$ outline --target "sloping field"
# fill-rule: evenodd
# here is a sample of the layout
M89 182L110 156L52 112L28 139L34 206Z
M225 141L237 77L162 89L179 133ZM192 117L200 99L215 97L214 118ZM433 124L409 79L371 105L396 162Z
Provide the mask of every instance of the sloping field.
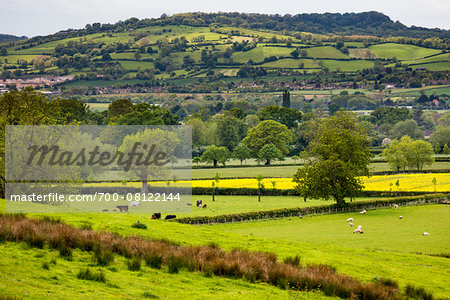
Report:
M441 52L441 50L431 49L421 47L413 45L407 45L391 43L387 43L385 44L381 44L370 46L369 49L374 52L377 56L381 58L388 59L395 57L400 60L412 60L422 58L431 55L437 54Z

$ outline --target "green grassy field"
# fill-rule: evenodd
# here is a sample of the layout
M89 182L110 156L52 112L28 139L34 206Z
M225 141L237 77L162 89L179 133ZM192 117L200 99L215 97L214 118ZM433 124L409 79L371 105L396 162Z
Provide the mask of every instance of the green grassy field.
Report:
M327 298L318 293L304 293L282 290L266 284L252 284L241 280L216 277L206 277L202 274L183 271L177 274L169 274L166 269L159 270L150 268L144 265L140 271L128 271L125 258L116 256L115 261L107 267L97 267L93 262L91 253L75 250L72 262L58 256L58 252L45 249L31 249L23 244L7 243L0 245L2 260L0 264L0 297L5 296L18 297L26 299L40 299L44 298L63 299L71 299L82 297L89 299L143 299L147 298L162 299L284 299L292 297L299 299L322 299ZM77 272L88 267L94 272L102 271L106 278L106 283L77 279ZM49 264L49 270L43 268L44 262ZM53 260L56 264L48 263Z
M218 228L241 234L249 235L249 234L267 238L292 240L299 242L321 244L325 247L330 244L339 246L362 249L376 249L387 251L410 253L439 254L450 252L450 240L446 238L450 235L450 226L446 216L450 213L450 207L442 205L432 205L421 207L403 207L387 209L369 210L365 216L358 213L351 213L317 216L304 216L303 219L294 218L264 221L242 222L231 224L219 224ZM360 224L365 234L352 234L352 231ZM354 228L349 227L346 221L350 217L354 218ZM428 232L432 235L428 237L422 236L424 232ZM400 215L404 219L399 219Z
M406 234L393 234L392 229L384 225L377 229L373 228L376 224L393 224L398 219L399 211L392 209L371 211L365 216L368 222L361 223L366 231L363 235L352 234L345 221L350 214L331 216L306 217L299 222L305 221L308 226L302 229L302 223L295 224L296 220L283 220L283 222L293 222L286 232L280 227L276 229L267 228L267 236L272 234L273 238L257 235L265 230L258 231L250 227L261 227L265 224L270 227L271 222L276 225L278 221L269 221L256 224L252 222L239 224L194 226L169 222L151 220L149 215L129 214L65 214L59 215L64 221L76 226L92 225L94 229L112 231L124 235L138 234L150 238L167 238L185 245L201 245L214 242L224 249L230 250L237 247L255 251L273 251L281 258L294 255L300 255L303 264L312 263L332 264L340 272L360 279L367 282L378 276L397 280L402 287L409 283L424 287L441 297L448 297L450 290L448 284L450 264L447 258L411 253L425 249L431 249L430 244L437 248L432 252L449 253L447 236L448 230L448 207L440 205L429 206L400 208L405 221L414 223L411 229L402 228L401 233L410 232ZM133 229L130 225L138 220L147 224L149 228L145 230ZM244 226L243 234L234 233L234 226ZM324 221L327 226L309 224L311 222ZM421 235L426 229L433 235L426 237ZM304 233L297 233L298 239L294 240L291 234L299 231ZM328 242L332 240L335 232L338 243ZM397 240L394 245L389 246L389 241ZM434 218L435 213L442 218ZM400 253L402 247L407 250ZM301 234L308 237L301 239ZM394 252L388 249L397 248ZM250 226L247 232L245 226ZM410 243L414 240L417 245ZM279 238L283 235L288 238Z
M404 45L391 43L382 44L373 45L368 48L375 53L378 57L388 59L395 57L399 60L413 60L440 53L440 50L431 49L420 47L413 45Z
M320 58L350 58L334 47L329 46L325 46L323 47L316 47L308 48L306 49L308 58L309 57Z
M368 69L373 68L374 64L374 62L373 61L365 60L357 60L345 61L327 60L323 60L323 65L333 71L339 70L343 72L353 72L364 69Z

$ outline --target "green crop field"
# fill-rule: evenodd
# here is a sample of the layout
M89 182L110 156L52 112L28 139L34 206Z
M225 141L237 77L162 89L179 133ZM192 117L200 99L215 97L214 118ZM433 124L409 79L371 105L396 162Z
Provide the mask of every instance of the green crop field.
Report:
M399 60L413 60L440 53L442 51L438 50L425 48L412 45L405 45L390 43L385 44L373 45L368 48L375 53L378 57L388 59L395 57Z

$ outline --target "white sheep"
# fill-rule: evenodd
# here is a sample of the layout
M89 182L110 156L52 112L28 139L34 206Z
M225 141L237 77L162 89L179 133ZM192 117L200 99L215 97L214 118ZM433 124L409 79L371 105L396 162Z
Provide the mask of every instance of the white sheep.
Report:
M361 233L359 234L363 233L363 230L361 228L358 228L354 230L353 233Z
M424 236L428 236L431 235L427 232L424 232L423 234Z
M364 210L360 212L360 215L366 214L366 210Z
M402 219L404 217L400 216L399 215L399 219Z
M347 222L353 222L353 218L349 218L348 217Z
M351 222L347 224L351 227L353 227L353 223Z
M362 226L360 225L359 224L358 229L362 229Z
M131 207L135 208L140 206L141 204L141 203L136 201L132 201L131 203L130 201L130 207Z
M394 204L394 208L397 209L398 209L399 206L396 204Z

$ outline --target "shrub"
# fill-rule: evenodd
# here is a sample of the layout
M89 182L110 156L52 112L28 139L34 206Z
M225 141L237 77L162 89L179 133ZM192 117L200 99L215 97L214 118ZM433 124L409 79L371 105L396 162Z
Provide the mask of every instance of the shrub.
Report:
M424 288L422 287L418 287L420 288L408 284L405 289L405 294L410 298L416 299L431 300L433 299L433 295L430 293L426 292Z
M48 270L50 269L49 264L48 262L43 262L42 267L43 269Z
M148 253L144 254L144 260L147 266L152 267L150 268L160 269L162 266L163 261L162 256L163 255L152 253Z
M300 256L296 255L295 257L287 257L282 261L286 264L287 264L291 265L295 267L299 267L300 265Z
M130 258L127 262L128 270L133 271L139 271L141 268L141 258L136 256L131 259Z
M142 223L138 220L137 222L131 225L132 228L143 229L147 229L147 225L143 223Z
M114 255L112 251L102 249L102 247L98 246L94 248L94 255L93 257L95 262L100 266L107 266L112 262L114 261Z
M64 243L59 244L58 250L60 254L61 257L70 258L71 258L73 253L72 249L67 243L63 242Z
M151 293L147 291L143 293L143 298L154 299L159 299L159 297L158 296Z
M180 272L179 271L183 266L183 262L181 258L175 255L170 255L167 260L168 270L168 272L172 274L176 273Z
M376 277L372 280L375 282L384 286L390 287L398 289L398 283L396 281L389 278L382 278Z
M77 277L78 279L94 281L101 282L106 282L106 279L104 273L101 271L94 273L88 268L78 271Z

